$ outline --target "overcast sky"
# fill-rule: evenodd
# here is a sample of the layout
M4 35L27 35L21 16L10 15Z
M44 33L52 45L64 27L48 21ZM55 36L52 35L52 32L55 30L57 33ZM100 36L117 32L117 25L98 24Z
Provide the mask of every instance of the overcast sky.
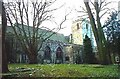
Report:
M59 7L64 4L65 5L53 13L53 16L56 18L54 20L58 23L56 24L60 24L64 18L64 17L67 13L71 12L67 17L68 21L67 19L62 26L63 27L65 28L61 30L58 32L61 33L65 35L70 35L71 31L72 22L76 19L79 17L77 16L81 16L81 13L77 13L79 12L75 11L76 8L76 10L80 10L80 6L83 6L84 8L84 4L83 1L85 0L57 0L52 7L55 8ZM111 8L115 8L117 11L118 7L118 1L120 1L120 0L106 0L108 1L112 1L114 2L107 7ZM49 28L53 28L57 26L53 23L49 22L45 23L42 25L45 26ZM104 22L108 16L109 15L105 15L102 20ZM95 0L90 0L93 1ZM3 0L5 1L7 0Z
M58 4L61 4L66 3L65 8L61 9L61 11L59 15L58 14L57 12L56 16L57 14L56 18L61 18L62 15L63 17L65 13L65 9L66 10L69 12L71 8L72 12L68 17L69 21L68 19L63 25L63 27L67 27L59 32L60 33L61 33L65 35L69 35L71 32L72 21L73 21L78 17L76 16L80 16L80 13L77 13L75 10L75 9L80 10L80 6L81 6L85 7L84 6L83 0L58 0ZM120 1L120 0L106 0L109 1L114 1L110 4L109 4L108 8L113 8L117 10L118 8L118 1ZM107 15L103 17L102 22L104 22L107 18L109 15ZM93 1L95 0L91 0Z
M56 4L54 6L56 7L61 5L65 3L65 6L60 9L59 10L55 12L54 16L56 17L56 21L57 21L59 25L59 22L61 22L65 15L66 14L68 13L72 10L71 14L67 17L68 20L64 23L62 27L66 27L65 28L58 32L61 33L65 35L70 35L71 31L72 22L76 19L79 18L77 17L81 15L81 14L75 11L75 9L80 10L80 6L81 6L85 7L84 6L83 0L57 0ZM112 8L113 8L117 10L118 8L118 1L120 1L120 0L106 0L109 1L114 1L107 7ZM109 15L105 15L102 20L102 23L106 20ZM50 28L56 27L53 25L49 25Z

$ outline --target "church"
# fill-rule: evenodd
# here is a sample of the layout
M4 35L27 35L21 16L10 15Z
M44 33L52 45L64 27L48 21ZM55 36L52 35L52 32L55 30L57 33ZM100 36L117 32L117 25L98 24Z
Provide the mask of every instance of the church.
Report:
M38 63L45 64L52 64L50 63L56 64L69 63L82 63L82 47L81 45L73 44L71 43L69 39L70 39L70 36L63 36L65 35L58 33L56 33L54 34L44 42L43 43L41 48L38 53L37 60L38 58ZM7 45L10 47L6 48L9 50L8 59L9 63L29 63L29 60L25 51L23 51L21 46L18 40L17 38L16 40L15 34L14 36L13 30L11 26L8 26L7 29L6 35ZM43 29L39 29L39 32L44 32L44 33L48 31L49 30ZM78 62L78 59L77 58L79 54L79 58L80 62ZM27 28L29 26L23 26ZM48 35L50 34L49 32ZM32 28L31 26L30 28Z
M45 37L50 36L49 38L44 41L42 45L40 50L38 52L38 57L37 55L38 63L47 64L53 63L53 64L70 63L75 64L83 63L83 40L85 37L86 34L91 40L92 45L93 49L93 51L97 57L97 49L95 45L95 40L93 34L92 29L88 20L84 19L76 19L72 24L71 31L72 29L72 34L68 36L64 36L63 34L57 33L56 33L51 36L49 35L53 33L53 31L51 31L44 29L39 28L38 31L39 35L40 34L44 33L43 34ZM8 57L10 63L29 63L29 60L25 51L23 51L21 46L17 38L15 37L13 29L11 26L8 26L7 28L6 37L7 43L9 47L7 49L9 50L9 54ZM24 29L27 31L33 32L30 30L33 30L33 27L28 26L24 25ZM19 24L19 28L21 28L21 24ZM29 27L29 31L28 29Z

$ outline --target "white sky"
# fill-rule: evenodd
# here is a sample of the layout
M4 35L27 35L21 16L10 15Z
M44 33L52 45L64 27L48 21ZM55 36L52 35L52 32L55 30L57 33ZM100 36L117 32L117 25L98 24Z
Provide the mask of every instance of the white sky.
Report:
M79 0L57 0L57 1L54 6L57 7L62 5L65 4L64 6L56 11L55 12L53 16L55 16L55 20L59 25L61 23L64 18L64 16L70 12L71 12L67 17L68 21L67 19L66 22L62 23L64 24L61 26L65 28L61 30L58 32L61 33L65 35L70 35L71 31L71 28L73 19L77 18L77 12L74 10L76 9L81 5L85 6L82 4L84 3ZM54 28L54 25L49 25L50 28Z
M69 35L71 32L72 21L73 21L78 17L76 16L80 16L80 13L78 13L74 10L76 9L79 10L80 8L80 6L84 6L83 0L57 0L55 7L61 5L65 3L66 5L62 8L57 11L54 15L56 16L56 21L58 21L58 23L61 22L61 21L64 17L65 13L71 12L69 11L72 10L71 14L66 18L70 19L68 20L64 23L62 27L66 27L60 31L58 32L64 34L65 35ZM109 1L113 1L113 3L112 3L107 7L111 8L115 8L117 11L118 7L118 3L116 2L120 1L120 0L106 0ZM102 20L103 21L107 19L108 15L105 15ZM95 0L91 0L93 1ZM50 27L52 27L51 25Z
M68 20L65 22L63 22L65 23L61 26L65 28L61 30L58 32L61 33L65 35L70 35L71 31L72 21L75 21L73 20L77 19L78 16L82 16L81 15L79 12L78 14L76 10L75 12L75 9L80 10L80 6L83 6L84 8L84 4L83 1L85 0L57 0L52 7L55 8L59 7L64 4L64 6L53 13L53 16L56 18L54 20L58 23L56 24L60 24L62 20L63 20L65 15L71 11L70 15L68 16L67 17ZM120 1L120 0L106 0L110 2L111 1L117 1L115 2L114 2L107 7L109 8L115 8L117 11L118 7L118 3L116 2ZM50 22L47 22L42 25L49 28L53 28L57 26L56 25ZM105 15L102 20L102 22L104 22L108 16L109 15ZM95 0L90 0L93 1ZM5 1L7 0L3 0Z

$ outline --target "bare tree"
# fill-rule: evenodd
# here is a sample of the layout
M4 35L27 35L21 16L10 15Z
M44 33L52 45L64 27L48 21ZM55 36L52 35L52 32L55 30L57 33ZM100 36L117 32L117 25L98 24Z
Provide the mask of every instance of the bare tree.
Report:
M108 48L107 43L103 30L101 23L101 18L107 13L109 13L107 12L111 10L105 6L107 6L107 5L111 3L112 2L106 2L106 0L94 0L94 2L90 2L89 0L84 0L85 8L86 6L86 11L88 15L92 29L94 34L97 45L98 50L99 54L99 59L101 64L106 64L110 63L110 59L109 56L110 56L108 52ZM92 9L90 5L90 3L93 5L94 11L92 11Z
M13 2L9 2L5 5L6 7L7 18L12 27L14 31L15 35L19 41L24 51L26 51L26 55L27 54L30 61L29 63L31 64L36 63L37 63L37 58L38 52L41 48L43 43L44 42L54 34L59 31L59 30L63 28L61 27L64 22L66 21L66 17L69 15L67 14L63 20L59 25L59 26L55 27L57 28L56 32L53 32L55 29L56 28L50 29L46 27L41 27L42 23L46 21L51 20L52 16L52 12L60 8L60 7L52 9L51 10L51 6L55 3L56 0L43 0L37 1L39 0L34 1L34 2L27 0L27 2L26 2L23 0L20 2L16 2L18 1ZM44 28L48 30L50 31L46 31L40 30L40 29ZM32 24L32 26L29 25Z

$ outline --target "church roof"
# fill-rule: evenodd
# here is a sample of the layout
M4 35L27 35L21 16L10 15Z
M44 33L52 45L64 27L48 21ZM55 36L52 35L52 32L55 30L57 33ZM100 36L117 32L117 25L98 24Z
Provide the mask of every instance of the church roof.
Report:
M66 36L63 35L64 34L56 33L56 32L54 32L51 30L42 29L40 28L38 29L39 36L41 34L41 37L45 38L51 35L52 33L53 35L48 39L61 42L68 43L68 40L66 39ZM33 27L24 25L24 28L27 34L30 32L31 34L34 34L32 33L33 32ZM9 32L14 33L14 30L13 30L12 26L9 26L7 27L7 33L9 33ZM15 28L17 29L18 31L17 31L18 33L20 32L18 29L18 28L21 28L21 32L23 29L22 29L22 25L20 23L18 27ZM29 30L28 29L29 28ZM30 31L28 32L28 31ZM35 30L36 30L36 29ZM54 33L54 34L53 34Z

